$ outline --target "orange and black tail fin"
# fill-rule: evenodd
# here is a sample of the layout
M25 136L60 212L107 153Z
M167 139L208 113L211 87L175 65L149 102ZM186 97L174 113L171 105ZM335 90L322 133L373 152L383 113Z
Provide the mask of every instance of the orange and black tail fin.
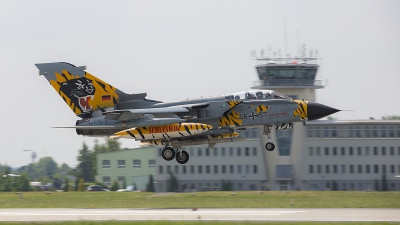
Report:
M63 62L58 62L56 63L49 63L35 64L39 70L39 74L44 76L76 115L83 118L88 117L96 110L103 110L107 108L113 107L119 102L120 96L124 94L123 92L85 71L86 67L85 66L77 67L71 64Z

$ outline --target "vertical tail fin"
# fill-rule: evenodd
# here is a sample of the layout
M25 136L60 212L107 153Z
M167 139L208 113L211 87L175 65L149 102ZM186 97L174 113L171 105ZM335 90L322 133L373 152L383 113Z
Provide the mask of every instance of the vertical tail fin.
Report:
M76 115L83 118L90 116L94 111L112 107L119 102L120 95L125 94L116 88L94 76L84 71L86 67L77 67L71 64L63 62L59 62L55 63L51 63L35 64L39 71L39 75L43 75L49 82Z

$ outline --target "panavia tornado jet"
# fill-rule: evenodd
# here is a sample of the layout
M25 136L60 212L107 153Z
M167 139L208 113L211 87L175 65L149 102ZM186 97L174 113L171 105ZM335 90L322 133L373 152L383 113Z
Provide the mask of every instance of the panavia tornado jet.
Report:
M265 146L266 150L271 151L275 149L275 145L271 141L271 129L293 129L293 122L299 122L318 119L340 111L340 110L317 103L303 100L296 100L271 90L253 90L214 97L180 101L168 103L147 99L147 93L127 94L85 71L85 66L78 67L64 62L36 64L40 74L45 77L73 112L80 118L74 126L62 128L75 128L78 135L98 137L107 137L115 139L125 138L138 140L145 144L163 146L162 157L169 161L175 158L178 163L183 164L187 163L189 159L189 154L181 148L185 146L208 144L209 148L213 148L218 143L233 142L245 140L234 130L241 130L251 127L261 126L269 141Z

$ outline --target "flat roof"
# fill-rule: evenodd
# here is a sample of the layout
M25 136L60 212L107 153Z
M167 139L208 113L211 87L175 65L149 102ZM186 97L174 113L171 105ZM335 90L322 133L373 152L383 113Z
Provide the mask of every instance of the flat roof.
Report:
M325 125L400 125L400 120L375 120L369 119L371 120L321 120L309 121L305 122L305 126Z

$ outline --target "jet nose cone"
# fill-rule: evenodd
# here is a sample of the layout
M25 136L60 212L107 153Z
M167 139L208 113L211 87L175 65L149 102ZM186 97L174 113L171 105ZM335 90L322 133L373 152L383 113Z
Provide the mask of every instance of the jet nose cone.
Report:
M314 120L322 118L337 112L341 110L339 110L334 108L321 104L313 102L309 102L308 105L308 120Z

